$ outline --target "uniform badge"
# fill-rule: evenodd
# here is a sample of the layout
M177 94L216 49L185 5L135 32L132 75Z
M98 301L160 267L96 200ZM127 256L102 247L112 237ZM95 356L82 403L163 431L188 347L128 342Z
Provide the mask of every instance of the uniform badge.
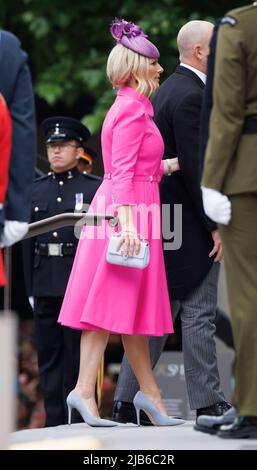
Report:
M83 193L76 193L75 196L75 210L77 211L81 211L83 208Z
M54 130L54 135L59 135L60 131L59 130L59 123L56 123L55 132Z
M237 24L237 20L233 17L228 15L226 16L225 16L221 19L220 23L221 25L224 24L229 24L231 26L235 26Z
M52 136L61 138L65 138L66 136L66 134L61 132L60 133L59 123L56 123L55 126L55 130L53 134L52 135Z

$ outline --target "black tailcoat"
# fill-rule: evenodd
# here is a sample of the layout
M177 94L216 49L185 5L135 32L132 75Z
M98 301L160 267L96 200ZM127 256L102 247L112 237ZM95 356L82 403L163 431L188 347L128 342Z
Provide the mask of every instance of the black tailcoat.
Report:
M165 145L165 157L178 157L181 170L169 176L164 176L160 186L162 204L170 204L171 231L173 231L174 213L174 204L182 204L182 245L178 250L164 251L167 279L171 299L183 299L191 290L202 282L212 265L213 261L208 255L213 246L211 231L216 229L216 225L207 218L204 213L200 186L199 157L199 134L201 107L204 85L201 79L192 71L182 66L178 66L175 72L162 84L153 97L153 104L155 115L155 121L162 135Z

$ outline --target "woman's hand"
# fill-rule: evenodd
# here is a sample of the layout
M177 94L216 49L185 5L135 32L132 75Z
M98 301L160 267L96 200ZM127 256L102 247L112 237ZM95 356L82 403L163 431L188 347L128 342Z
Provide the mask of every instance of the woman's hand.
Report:
M119 251L122 245L124 245L124 249L123 254L124 257L133 256L133 253L139 254L140 248L140 240L135 226L133 221L133 217L132 206L126 205L118 207L118 216L121 228L121 231L118 243L116 249L117 253Z
M122 230L119 239L116 249L117 253L119 251L122 245L124 245L123 255L124 257L133 256L134 250L137 255L139 254L141 242L136 231L134 231Z
M180 168L178 158L172 158L170 159L165 159L164 162L164 174L166 175L170 175L175 172L179 170L180 170Z

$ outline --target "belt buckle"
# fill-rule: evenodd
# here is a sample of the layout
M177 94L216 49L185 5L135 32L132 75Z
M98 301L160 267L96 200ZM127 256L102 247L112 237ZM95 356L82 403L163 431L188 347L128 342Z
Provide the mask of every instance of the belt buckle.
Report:
M49 243L48 246L48 256L62 256L61 250L62 248L62 244L53 243Z

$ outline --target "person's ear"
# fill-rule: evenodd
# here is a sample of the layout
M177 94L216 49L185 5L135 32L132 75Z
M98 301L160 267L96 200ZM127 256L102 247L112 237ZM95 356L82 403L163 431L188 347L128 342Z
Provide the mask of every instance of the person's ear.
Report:
M137 85L138 83L138 79L134 73L133 71L131 74L130 81L134 81Z
M197 59L198 60L200 61L200 59L201 61L203 56L202 51L202 47L199 45L195 45L194 48L194 52Z
M77 160L83 155L84 151L83 147L78 147L77 150L76 158Z

